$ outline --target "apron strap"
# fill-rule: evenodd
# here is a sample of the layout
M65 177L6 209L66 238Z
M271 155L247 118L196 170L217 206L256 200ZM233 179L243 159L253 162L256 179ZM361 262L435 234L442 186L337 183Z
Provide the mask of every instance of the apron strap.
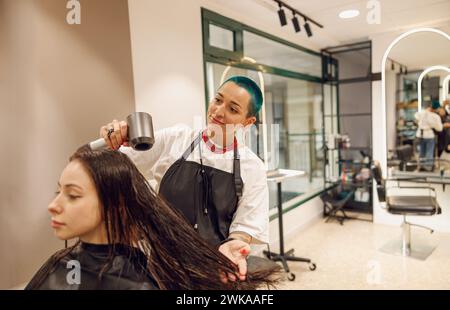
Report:
M240 157L238 149L237 142L235 145L234 152L233 169L233 173L235 186L236 194L238 198L242 197L243 187L243 182L241 178L240 167Z
M194 150L195 148L199 143L201 139L202 134L200 131L200 133L191 144L185 151L182 156L183 160L186 160L189 156Z

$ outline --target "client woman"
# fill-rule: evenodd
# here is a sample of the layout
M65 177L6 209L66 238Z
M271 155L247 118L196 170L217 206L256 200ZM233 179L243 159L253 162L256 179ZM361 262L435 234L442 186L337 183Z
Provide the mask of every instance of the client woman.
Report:
M77 244L53 254L32 279L25 289L255 289L263 285L273 285L276 280L273 276L277 271L277 267L248 273L245 281L228 281L226 274L238 275L238 267L216 249L208 245L178 213L157 196L131 161L125 154L113 151L92 151L86 147L81 147L70 159L69 163L61 174L55 199L51 202L48 208L52 218L51 224L57 237L63 240L78 238Z

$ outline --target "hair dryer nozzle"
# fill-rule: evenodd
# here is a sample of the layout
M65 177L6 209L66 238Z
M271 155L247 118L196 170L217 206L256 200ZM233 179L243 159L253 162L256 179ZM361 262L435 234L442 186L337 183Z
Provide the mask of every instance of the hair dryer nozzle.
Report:
M127 117L128 131L128 135L130 146L139 151L144 151L149 150L153 146L154 142L154 136L152 120L150 114L143 112L136 112L131 114Z

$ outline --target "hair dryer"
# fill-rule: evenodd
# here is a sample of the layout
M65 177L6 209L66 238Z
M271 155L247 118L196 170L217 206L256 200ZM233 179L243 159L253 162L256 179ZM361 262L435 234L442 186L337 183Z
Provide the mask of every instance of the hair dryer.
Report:
M128 127L128 141L130 146L134 149L138 151L144 151L148 150L153 146L154 142L154 136L152 120L150 114L143 112L136 112L129 115L126 120ZM91 150L99 150L106 149L108 146L105 139L101 138L96 140L89 143Z

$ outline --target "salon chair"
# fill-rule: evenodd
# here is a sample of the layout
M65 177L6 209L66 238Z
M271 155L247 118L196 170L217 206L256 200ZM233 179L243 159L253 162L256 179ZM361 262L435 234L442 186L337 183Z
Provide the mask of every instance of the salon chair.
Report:
M394 240L383 246L380 250L387 253L400 255L414 258L424 260L431 254L435 247L423 245L418 242L412 244L411 239L411 226L415 226L427 229L433 234L433 229L411 223L406 220L406 216L430 216L442 213L437 201L435 189L430 186L406 186L408 187L396 186L386 188L386 181L382 177L382 171L379 163L375 162L371 167L373 177L376 183L376 187L379 201L386 204L386 211L392 214L403 216L401 240ZM401 195L402 190L412 190L418 191L423 190L428 190L428 195ZM398 194L392 195L388 194L390 189L397 189Z
M408 144L407 145L403 145L396 148L396 152L397 158L400 162L399 169L401 171L412 171L416 170L417 166L417 162L411 162L412 158L414 154L413 146Z

